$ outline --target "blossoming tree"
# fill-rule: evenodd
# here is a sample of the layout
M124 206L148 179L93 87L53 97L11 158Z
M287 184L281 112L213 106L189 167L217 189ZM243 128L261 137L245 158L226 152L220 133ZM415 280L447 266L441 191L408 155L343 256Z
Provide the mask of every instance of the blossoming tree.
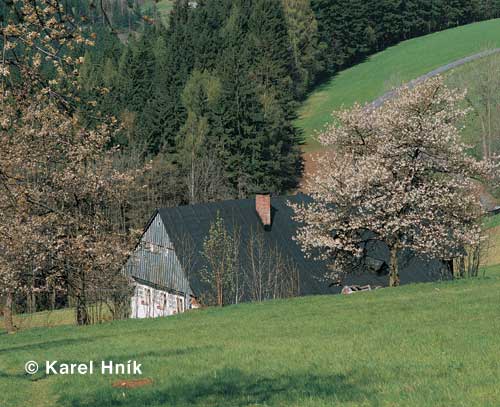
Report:
M123 209L127 204L127 192L134 179L134 173L115 170L113 166L114 150L107 147L115 125L114 119L103 118L95 128L87 129L81 123L77 108L79 67L83 60L76 53L84 45L92 45L91 34L86 35L66 7L66 2L55 0L28 1L15 0L4 3L0 34L0 218L0 296L5 298L4 314L7 331L14 331L12 320L13 295L23 291L37 289L41 290L59 284L70 290L76 302L78 324L89 323L89 293L128 291L127 283L121 273L121 265L131 241L129 231L111 220L112 208Z
M390 249L389 286L399 286L398 258L404 249L447 261L463 255L467 247L478 244L480 237L479 217L482 213L474 179L488 174L489 165L479 162L467 154L467 147L460 139L461 123L469 111L463 107L464 93L446 88L441 78L433 78L417 86L400 90L396 97L375 110L358 105L335 114L336 121L319 137L322 144L333 148L334 154L325 154L319 159L317 172L309 182L308 188L313 198L313 203L294 206L295 218L302 223L296 236L304 251L332 261L333 269L346 272L355 260L363 257L366 243L370 241L383 241Z

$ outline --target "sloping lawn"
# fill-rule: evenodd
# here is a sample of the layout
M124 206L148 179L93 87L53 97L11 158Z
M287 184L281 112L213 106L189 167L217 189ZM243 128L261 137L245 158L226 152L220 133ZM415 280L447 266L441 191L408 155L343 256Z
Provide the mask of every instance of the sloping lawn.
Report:
M495 214L497 215L487 216L485 217L483 223L483 228L486 229L496 228L496 227L500 226L500 214Z
M500 354L499 350L500 315L500 268L489 268L484 278L445 283L423 284L346 296L321 296L197 311L164 319L116 322L87 327L67 326L26 330L13 335L0 335L0 406L228 406L500 406ZM111 387L116 380L130 376L103 376L99 374L80 376L28 375L23 372L24 363L33 359L43 366L45 360L71 362L106 361L125 362L135 360L143 365L142 379L152 379L152 384L132 389Z
M482 264L500 264L500 214L484 217L483 226L484 230L486 239L483 243L482 258Z
M170 13L173 8L174 2L174 0L147 0L144 5L143 8L147 8L154 4L163 21L164 24L168 24L168 18Z
M18 329L22 330L34 328L41 328L39 327L48 328L64 325L76 325L76 316L74 308L67 308L51 311L46 311L29 314L15 314L13 318L14 324ZM112 316L108 309L102 309L100 311L104 320L111 320ZM0 330L3 330L3 320L0 316Z
M299 111L299 118L296 122L297 126L303 129L308 144L305 149L313 149L318 147L318 143L311 139L315 132L320 131L330 119L332 111L343 107L350 107L356 102L362 103L373 100L392 88L461 58L472 55L486 49L500 47L500 20L496 19L451 29L406 41L385 50L370 57L364 62L341 72L335 76L328 82L318 87L308 98Z
M14 315L14 324L20 329L28 329L36 327L52 327L62 325L67 325L74 324L75 318L75 313L73 309L60 310L39 312L32 314ZM3 329L3 322L1 317L0 320L0 329Z

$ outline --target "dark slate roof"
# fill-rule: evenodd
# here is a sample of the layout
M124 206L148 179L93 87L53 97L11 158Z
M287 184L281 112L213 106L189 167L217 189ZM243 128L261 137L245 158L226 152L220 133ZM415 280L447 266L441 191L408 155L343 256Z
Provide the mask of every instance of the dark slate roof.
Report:
M241 237L240 261L245 268L244 262L249 261L246 251L246 243L254 231L262 231L267 247L279 247L288 260L292 260L299 270L300 288L300 295L339 293L341 288L332 286L323 277L328 270L326 263L306 258L298 245L293 238L299 225L292 219L293 212L288 203L310 202L311 198L302 194L292 196L271 197L272 215L272 225L266 232L256 212L254 199L234 200L161 209L157 211L173 244L178 257L183 255L177 248L184 246L186 237L190 239L194 248L192 253L195 272L188 274L189 283L195 295L199 295L207 289L196 270L201 270L206 264L202 255L204 239L208 236L211 225L219 214L223 219L228 230L232 232L235 225L239 228ZM408 283L434 281L447 277L443 263L436 261L430 261L407 252L400 256L400 276L402 284ZM365 269L361 272L350 274L343 281L344 285L358 284L362 285L366 284L386 286L388 282L387 274L379 274ZM369 257L388 263L389 253L386 244L376 242L366 249Z
M284 256L295 264L299 270L300 288L300 295L328 293L334 292L323 279L327 266L322 262L305 258L299 246L293 239L298 225L292 220L292 210L287 203L292 202L297 203L311 200L305 195L300 194L293 196L271 197L272 217L272 226L265 230L255 209L255 199L232 200L203 204L183 206L158 210L167 232L175 247L181 247L185 238L189 236L194 244L196 269L202 269L206 264L202 254L204 239L208 236L211 225L217 217L218 212L223 219L227 229L231 234L236 224L240 233L240 261L245 268L245 262L249 261L246 250L247 245L252 233L261 232L267 247L279 247ZM206 288L200 279L199 274L195 272L188 276L193 291L197 296ZM176 250L177 256L182 255Z

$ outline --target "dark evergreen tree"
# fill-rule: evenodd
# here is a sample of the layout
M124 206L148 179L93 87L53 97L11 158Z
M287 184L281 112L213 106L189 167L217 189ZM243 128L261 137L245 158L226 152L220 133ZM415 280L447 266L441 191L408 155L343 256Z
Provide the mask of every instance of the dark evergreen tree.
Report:
M169 22L168 28L164 36L166 47L165 60L161 62L162 70L161 75L158 76L156 85L162 89L162 100L164 104L163 114L166 118L163 132L165 141L164 147L172 149L174 146L177 134L184 123L186 119L186 112L184 107L180 101L181 94L192 70L194 65L194 56L192 42L192 32L196 30L196 27L191 26L191 9L187 0L176 0Z
M498 15L500 0L200 0L194 5L188 0L176 0L166 28L162 26L155 5L131 0L111 0L105 4L113 27L105 25L106 17L88 1L72 1L75 15L87 17L97 35L96 47L87 52L81 78L84 94L81 109L85 114L87 103L98 103L102 112L120 117L123 127L120 138L114 141L141 151L144 157L161 157L183 180L188 174L194 180L194 158L215 160L225 178L223 184L232 188L233 195L242 197L257 191L283 192L294 187L301 169L298 131L293 125L297 102L317 79L335 72L399 41L449 27ZM200 201L192 180L185 202ZM145 24L140 17L145 13L156 18L153 25ZM99 119L88 117L89 126ZM217 87L217 98L211 92Z
M284 0L283 4L288 34L296 71L296 75L293 79L296 85L297 97L302 98L315 82L317 76L324 68L321 62L321 53L325 51L320 46L319 39L318 26L315 15L311 7L310 0Z

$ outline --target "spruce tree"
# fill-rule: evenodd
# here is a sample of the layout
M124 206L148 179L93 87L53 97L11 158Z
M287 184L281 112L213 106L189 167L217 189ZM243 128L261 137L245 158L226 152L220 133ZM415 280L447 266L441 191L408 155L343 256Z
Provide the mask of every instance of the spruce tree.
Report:
M318 25L314 13L311 8L310 0L282 0L287 26L289 40L292 52L294 65L296 70L296 76L293 80L296 82L297 96L302 98L308 89L314 84L317 75L322 71L323 67L320 61L320 57L321 49L319 43Z

